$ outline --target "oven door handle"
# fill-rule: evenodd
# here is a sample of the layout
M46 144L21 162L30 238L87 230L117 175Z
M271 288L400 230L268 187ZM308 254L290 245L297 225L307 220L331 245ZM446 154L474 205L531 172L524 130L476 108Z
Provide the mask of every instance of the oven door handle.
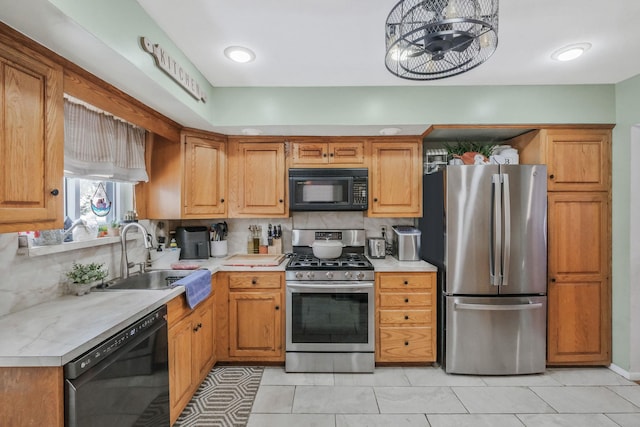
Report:
M289 282L285 285L290 288L309 289L368 289L373 288L374 284L373 282L361 283L349 283L333 284L335 283L327 284L326 282L323 284L311 284L291 283Z

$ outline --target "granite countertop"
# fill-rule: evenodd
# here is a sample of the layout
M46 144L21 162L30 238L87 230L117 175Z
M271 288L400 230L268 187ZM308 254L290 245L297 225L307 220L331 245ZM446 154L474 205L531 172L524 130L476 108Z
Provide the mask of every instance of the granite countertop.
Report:
M421 260L419 261L399 261L395 258L391 256L387 256L383 259L373 259L369 258L374 267L374 272L437 272L437 268L431 264Z
M170 300L184 292L184 288L180 286L167 290L121 290L95 291L83 296L67 295L0 318L0 366L61 366L76 358L132 323L165 304Z
M168 290L119 290L95 291L83 296L67 295L0 318L0 367L11 367L62 366L79 356L126 327L184 292L184 288L179 286ZM197 264L199 268L207 268L214 274L219 271L245 272L250 271L284 271L287 263L287 257L277 266L267 267L230 266L224 265L226 258L211 258L206 260L186 260L181 262L191 264ZM437 268L423 261L401 262L391 256L384 259L372 259L375 271L380 272L406 271L413 272L436 272ZM155 265L156 269L167 269L171 266Z

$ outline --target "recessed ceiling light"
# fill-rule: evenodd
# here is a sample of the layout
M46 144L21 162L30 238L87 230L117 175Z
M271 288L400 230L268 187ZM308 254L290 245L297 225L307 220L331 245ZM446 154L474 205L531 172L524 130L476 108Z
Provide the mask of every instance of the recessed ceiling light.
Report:
M241 130L241 131L243 135L261 135L263 132L261 130L252 128L245 128Z
M379 134L382 135L386 136L395 135L399 134L402 130L400 128L394 127L387 127L389 128L384 128L379 130Z
M247 48L239 46L228 46L224 51L225 56L231 60L235 62L242 63L252 62L255 58L255 53L251 50Z
M555 51L551 56L552 59L560 61L569 61L575 59L579 57L591 47L591 43L579 43L566 46Z

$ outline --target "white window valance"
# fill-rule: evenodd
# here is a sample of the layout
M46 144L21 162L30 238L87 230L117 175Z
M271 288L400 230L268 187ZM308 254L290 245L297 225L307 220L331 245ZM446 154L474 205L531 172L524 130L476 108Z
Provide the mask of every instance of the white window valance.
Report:
M65 98L64 113L64 167L66 176L82 177L88 179L134 182L149 181L145 166L145 130L80 102Z

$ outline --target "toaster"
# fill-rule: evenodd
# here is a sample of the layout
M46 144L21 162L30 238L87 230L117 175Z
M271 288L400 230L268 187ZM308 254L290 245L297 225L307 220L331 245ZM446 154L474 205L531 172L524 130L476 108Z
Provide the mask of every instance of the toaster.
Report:
M205 226L187 226L183 227L177 227L175 237L178 245L181 249L180 255L180 259L208 259L210 255L210 236L208 228Z
M400 261L419 261L420 259L421 231L412 226L398 225L392 226L392 256L393 256Z

